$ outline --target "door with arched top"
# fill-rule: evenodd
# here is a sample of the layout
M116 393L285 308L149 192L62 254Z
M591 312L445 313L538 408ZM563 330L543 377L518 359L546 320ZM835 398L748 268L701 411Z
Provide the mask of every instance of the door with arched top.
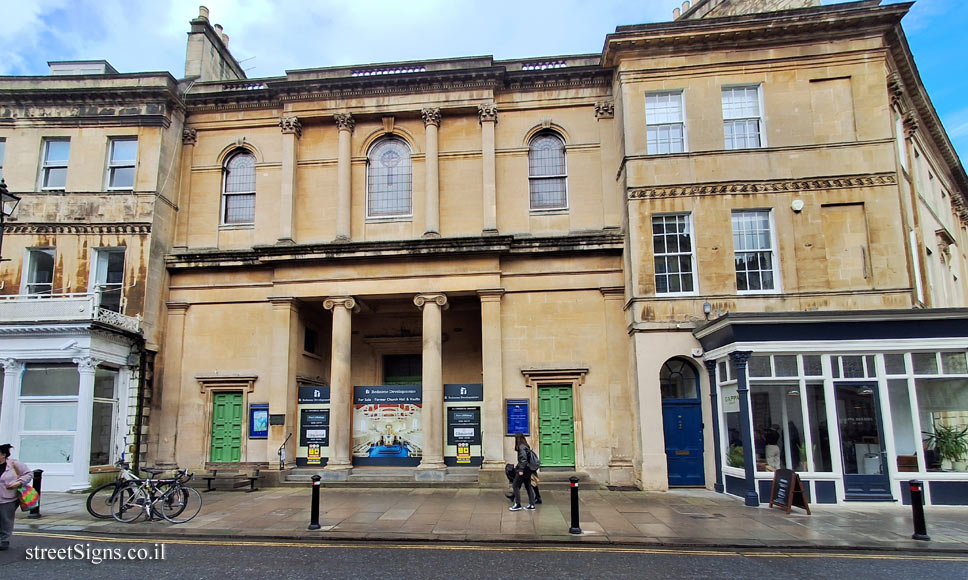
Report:
M665 362L660 371L660 388L662 397L663 429L668 471L668 481L670 486L705 486L703 452L703 435L702 410L699 394L699 374L690 361L680 358L672 358Z

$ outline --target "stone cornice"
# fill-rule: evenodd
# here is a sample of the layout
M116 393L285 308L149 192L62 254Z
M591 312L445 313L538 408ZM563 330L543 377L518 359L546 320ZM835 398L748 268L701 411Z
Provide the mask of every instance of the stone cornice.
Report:
M603 232L550 237L519 237L504 235L458 238L424 238L400 241L362 242L346 242L322 244L302 244L282 246L262 246L245 250L219 250L213 249L180 251L166 256L167 267L171 270L182 270L203 267L226 267L272 266L282 263L295 263L307 261L353 259L351 260L426 257L444 257L479 254L546 254L587 252L619 254L623 251L624 243L622 234Z
M147 235L151 233L152 225L147 223L143 224L82 224L32 223L21 224L8 222L4 224L4 235L11 235L15 234L28 235L51 234L70 234L93 235L117 234Z
M722 182L646 187L630 187L627 192L628 199L655 199L720 195L777 193L788 192L892 186L897 184L896 174L890 173L865 175L824 177L790 180L776 180L741 182Z

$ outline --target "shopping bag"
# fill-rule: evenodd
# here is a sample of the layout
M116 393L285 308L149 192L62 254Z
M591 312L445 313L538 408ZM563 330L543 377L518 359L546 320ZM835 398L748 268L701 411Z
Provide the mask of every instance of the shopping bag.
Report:
M27 511L38 506L39 500L39 494L33 486L26 485L19 488L20 498L19 496L19 501L22 511Z

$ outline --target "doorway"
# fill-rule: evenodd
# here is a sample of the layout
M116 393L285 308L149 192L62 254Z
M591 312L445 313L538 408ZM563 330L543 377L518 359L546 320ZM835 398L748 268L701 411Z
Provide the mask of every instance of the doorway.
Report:
M573 393L571 385L548 385L538 387L538 415L539 455L542 467L575 467L575 438Z
M242 422L243 414L243 394L239 392L215 392L213 398L210 462L237 462L241 460Z
M844 474L845 500L882 501L893 501L887 468L877 386L874 382L859 383L834 383Z
M692 364L684 359L674 358L665 362L660 372L660 388L662 399L663 427L669 486L705 486L703 455L702 409L699 397L699 376Z

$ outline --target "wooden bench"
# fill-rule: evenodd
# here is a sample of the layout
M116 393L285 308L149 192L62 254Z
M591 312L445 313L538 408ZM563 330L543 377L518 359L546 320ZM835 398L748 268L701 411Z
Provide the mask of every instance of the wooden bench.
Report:
M245 491L249 492L258 491L255 485L259 478L259 470L269 467L267 463L257 463L236 462L232 463L206 463L205 468L210 472L199 477L207 482L206 492L215 490L215 483L226 482L230 484L228 489L236 489L248 487Z

